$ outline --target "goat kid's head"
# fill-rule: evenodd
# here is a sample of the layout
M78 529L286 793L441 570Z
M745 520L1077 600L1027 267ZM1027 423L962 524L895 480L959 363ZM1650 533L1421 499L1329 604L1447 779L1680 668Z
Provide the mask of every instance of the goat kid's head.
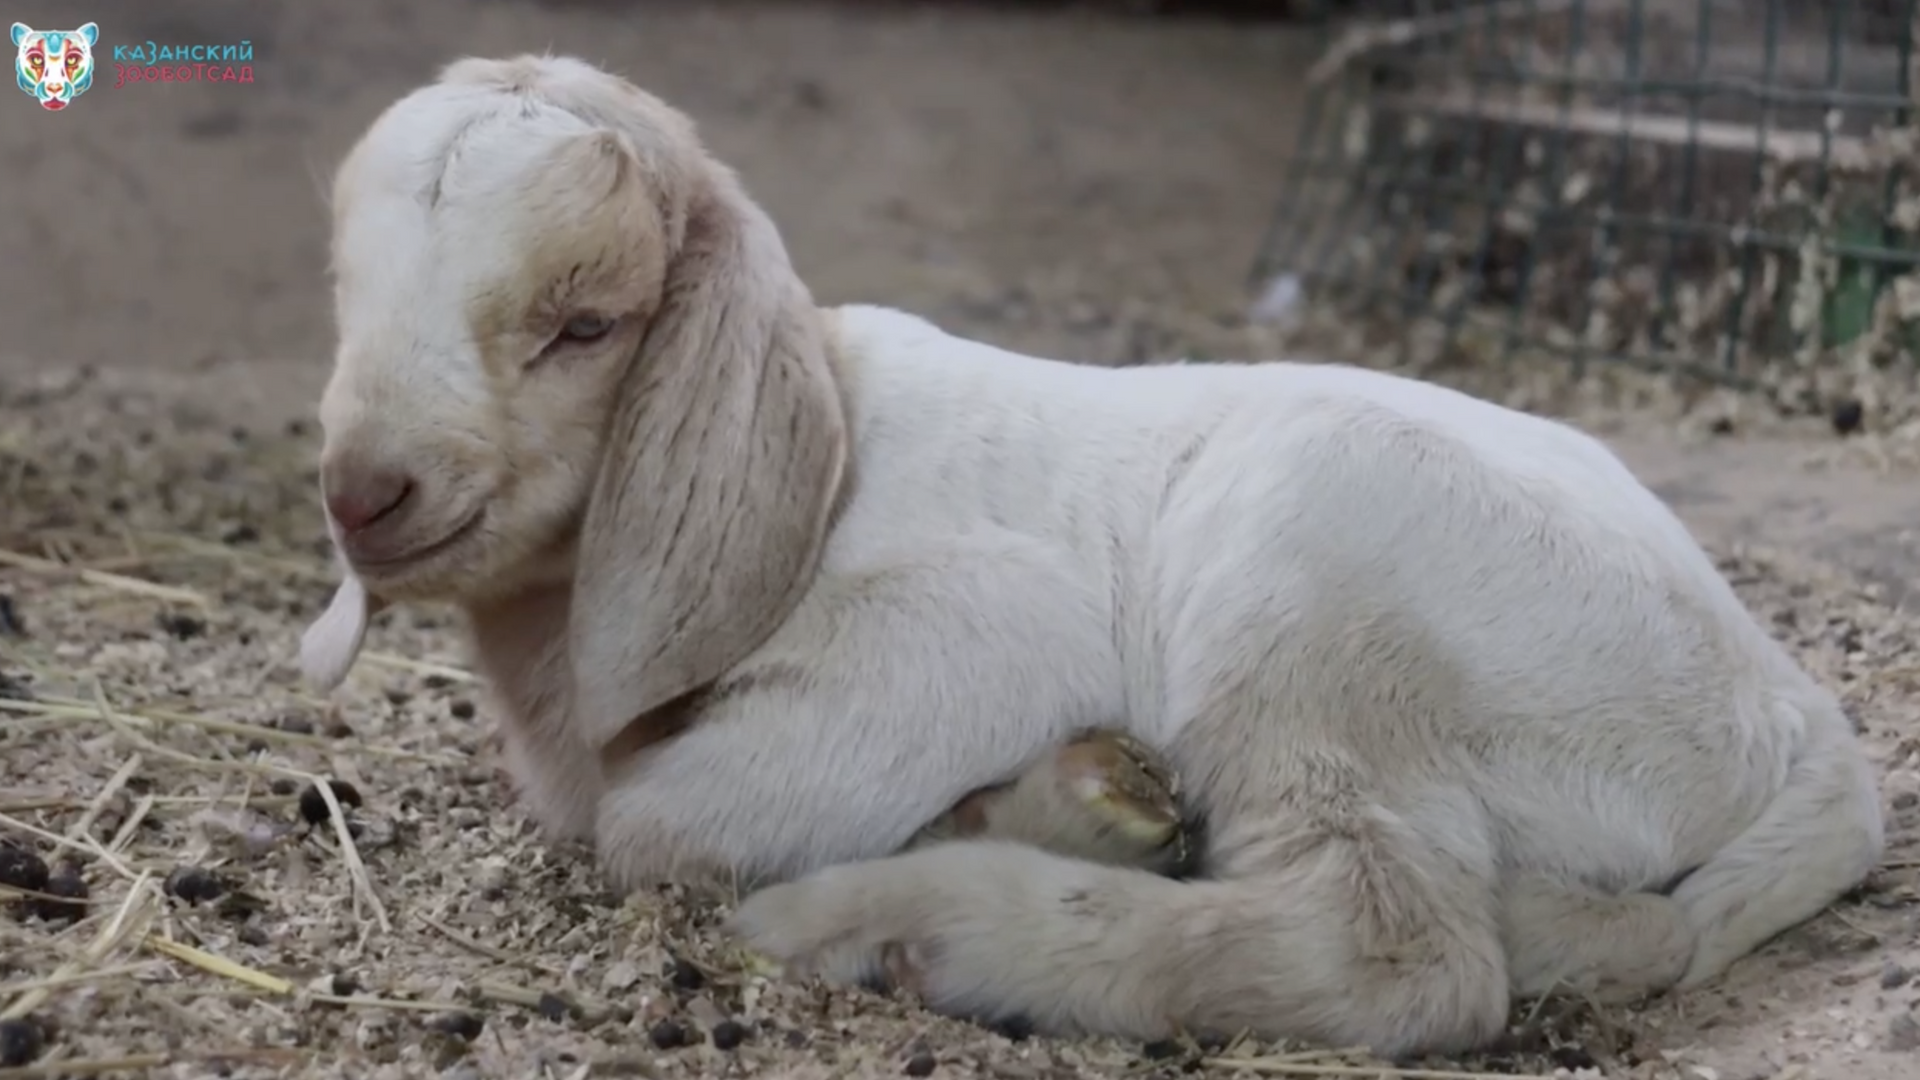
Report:
M319 409L324 438L320 469L327 521L346 580L302 644L308 677L327 687L345 678L373 613L389 601L499 602L528 587L559 585L572 589L569 636L576 720L588 740L606 741L634 716L714 678L758 644L786 615L811 577L848 450L840 399L829 370L825 328L774 227L727 168L707 156L688 118L627 82L573 58L463 59L380 115L345 159L334 182L332 253L339 351Z

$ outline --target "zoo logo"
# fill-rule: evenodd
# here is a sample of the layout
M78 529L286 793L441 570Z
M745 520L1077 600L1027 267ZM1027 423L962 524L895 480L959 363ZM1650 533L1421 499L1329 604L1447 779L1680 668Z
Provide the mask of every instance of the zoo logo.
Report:
M252 65L253 49L250 40L243 39L237 44L207 44L160 46L150 40L143 44L115 45L112 50L117 88L134 83L255 82ZM221 61L244 61L237 66Z
M37 100L45 110L62 111L91 87L94 68L92 49L98 37L98 25L90 21L71 31L35 30L20 21L11 25L11 39L16 47L16 75L18 88Z

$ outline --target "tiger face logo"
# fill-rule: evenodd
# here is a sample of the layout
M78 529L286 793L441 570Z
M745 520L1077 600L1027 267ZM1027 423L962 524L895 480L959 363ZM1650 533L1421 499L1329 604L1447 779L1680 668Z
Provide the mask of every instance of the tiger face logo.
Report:
M16 48L16 75L19 88L37 100L43 108L53 112L64 109L91 86L94 67L92 49L98 37L97 23L89 22L72 31L36 30L16 21L11 28L11 38Z

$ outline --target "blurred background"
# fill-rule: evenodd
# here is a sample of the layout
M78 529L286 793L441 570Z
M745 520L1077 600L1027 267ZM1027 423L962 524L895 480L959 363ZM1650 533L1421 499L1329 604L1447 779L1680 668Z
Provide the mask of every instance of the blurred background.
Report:
M245 0L23 0L7 10L33 27L99 23L96 83L67 113L42 113L23 93L0 99L0 246L13 253L0 294L0 322L37 329L26 352L73 361L178 372L214 369L303 407L329 363L324 194L334 163L379 110L459 56L549 49L609 66L693 115L713 149L739 170L782 227L798 265L822 300L897 303L1003 342L1099 361L1145 358L1173 346L1171 323L1236 314L1297 126L1301 81L1316 35L1296 22L1156 14L1129 3L1054 4L446 0L387 5ZM255 82L113 85L113 45L234 43L251 41Z

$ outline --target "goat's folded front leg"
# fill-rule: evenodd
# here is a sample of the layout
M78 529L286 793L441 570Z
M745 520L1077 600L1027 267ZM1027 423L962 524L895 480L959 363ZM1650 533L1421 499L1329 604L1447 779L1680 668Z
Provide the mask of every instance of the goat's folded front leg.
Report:
M1085 809L1121 792L1102 752L1086 747L1046 761L1100 718L1125 715L1120 668L1102 612L1105 588L1084 573L1076 556L1015 537L969 534L940 551L876 571L822 582L768 643L704 694L697 716L680 734L607 772L594 828L601 863L617 887L712 876L748 889L829 865L892 855L972 792L1015 778L1012 814L992 814L996 822L1046 817L1053 804ZM1022 788L1017 777L1062 766L1073 766ZM1075 784L1095 800L1049 790L1052 782ZM1067 828L1076 835L1111 831L1082 822ZM1134 815L1109 813L1109 827Z

